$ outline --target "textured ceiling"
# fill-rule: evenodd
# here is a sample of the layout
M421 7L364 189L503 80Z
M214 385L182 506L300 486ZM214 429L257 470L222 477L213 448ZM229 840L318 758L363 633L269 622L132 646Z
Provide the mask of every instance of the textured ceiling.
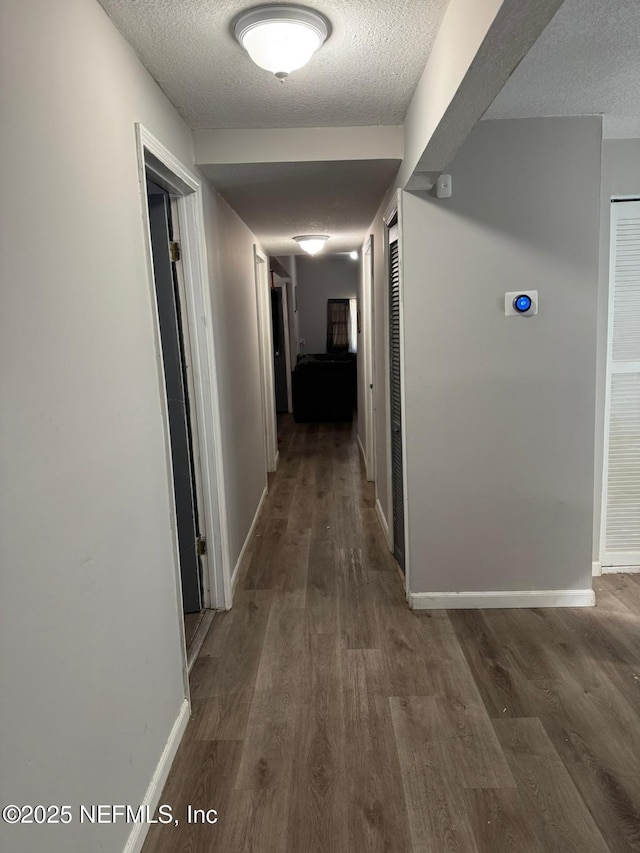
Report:
M565 0L556 15L514 73L485 115L491 119L545 116L602 114L606 116L605 125L623 122L629 118L640 119L640 0Z
M449 0L304 0L304 5L318 9L328 17L332 26L331 36L306 67L292 74L285 83L278 83L272 75L254 65L231 33L231 22L240 11L261 3L250 0L99 0L187 123L195 129L386 125L401 123L423 69Z
M389 186L401 161L385 160L293 163L274 163L231 165L208 165L200 168L220 193L256 235L269 255L300 254L299 246L291 239L295 235L317 233L332 236L326 247L328 253L348 251L360 248L385 191Z

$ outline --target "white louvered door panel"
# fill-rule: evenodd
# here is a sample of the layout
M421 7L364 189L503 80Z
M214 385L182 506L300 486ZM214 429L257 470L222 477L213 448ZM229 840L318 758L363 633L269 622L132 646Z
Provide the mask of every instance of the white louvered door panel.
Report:
M612 202L611 231L611 257L606 411L605 426L605 455L601 562L604 567L640 566L640 201Z
M394 555L401 569L405 572L405 534L402 417L401 368L400 307L400 267L398 229L397 224L389 229L389 331L390 383L391 455L393 531Z

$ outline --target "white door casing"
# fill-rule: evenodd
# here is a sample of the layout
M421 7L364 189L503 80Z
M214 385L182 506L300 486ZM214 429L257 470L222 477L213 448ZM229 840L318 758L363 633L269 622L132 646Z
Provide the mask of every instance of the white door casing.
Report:
M363 294L362 319L364 371L365 433L365 440L366 472L368 481L375 481L375 398L376 390L375 385L374 348L375 344L374 333L375 328L373 282L373 235L370 235L364 247L362 256Z
M600 560L602 568L640 568L640 200L611 202L611 238L604 446L604 458Z
M181 285L183 292L187 335L190 343L189 359L193 376L193 420L198 443L198 465L197 478L200 488L202 526L207 542L208 556L204 578L204 606L219 609L231 608L231 592L228 536L219 402L207 264L202 191L201 182L140 124L135 125L142 210L145 232L149 235L146 180L147 174L174 197L173 208L176 212L181 242ZM156 349L158 358L160 387L164 389L162 357L155 293L150 237L146 245L150 291L154 308ZM163 415L169 482L171 487L172 474L166 392L162 390ZM182 618L182 605L175 519L172 519L176 565L177 600ZM174 515L173 493L169 501Z
M384 260L385 280L384 285L386 292L384 303L385 355L384 363L385 371L385 392L390 416L391 392L390 360L389 356L390 346L389 274L391 267L390 247L392 227L396 229L398 252L399 278L399 328L400 372L401 430L403 451L402 462L405 562L404 568L405 578L405 595L410 601L411 561L409 506L408 455L405 378L404 341L404 254L402 234L402 205L403 191L399 189L389 204L383 216L384 228ZM395 547L393 532L393 509L392 440L390 431L387 440L387 502L389 516L388 521L388 543L392 554ZM386 428L390 430L390 419L388 415Z
M280 279L280 284L275 285L280 288L282 296L283 316L285 350L288 411L291 414L293 410L292 393L292 371L293 367L291 343L291 336L290 319L291 315L290 300L290 295L291 281L288 279Z
M279 455L277 441L277 423L275 399L275 382L273 360L273 343L268 259L254 244L256 300L257 305L258 331L263 419L265 453L267 473L276 471Z

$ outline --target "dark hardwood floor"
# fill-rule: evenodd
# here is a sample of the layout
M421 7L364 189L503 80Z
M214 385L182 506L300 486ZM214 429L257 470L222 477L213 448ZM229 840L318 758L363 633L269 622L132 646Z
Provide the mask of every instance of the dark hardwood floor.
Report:
M612 575L596 579L597 609L410 612L407 607L398 570L386 548L376 519L372 486L365 482L353 431L349 425L295 425L288 418L281 423L281 458L237 589L234 610L217 615L191 675L193 714L160 802L170 804L181 825L151 827L144 853L478 853L631 853L640 847L640 575ZM187 824L186 805L219 812L216 825Z

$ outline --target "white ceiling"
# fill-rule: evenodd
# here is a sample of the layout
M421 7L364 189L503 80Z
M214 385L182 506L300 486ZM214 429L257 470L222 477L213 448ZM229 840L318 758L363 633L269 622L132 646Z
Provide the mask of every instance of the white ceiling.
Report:
M283 84L253 64L231 34L234 16L261 0L99 0L181 114L193 129L328 127L345 127L401 124L429 53L449 0L301 0L325 14L333 24L330 38L308 64ZM484 118L504 118L605 113L605 127L631 119L640 128L640 0L566 0L489 109ZM330 233L329 253L357 249L398 166L398 160L347 161L203 166L204 173L250 227L270 254L291 254L298 250L291 236L301 233Z
M371 160L295 163L272 163L202 166L202 170L220 193L259 238L265 250L272 255L298 254L301 250L291 238L296 235L314 233L331 235L326 248L327 253L343 252L360 248L385 191L389 186L400 164L399 160Z
M550 116L601 114L605 115L605 134L616 135L616 127L624 135L622 128L640 124L640 0L565 0L556 15L518 67L484 117L493 119Z
M449 0L303 0L304 5L318 9L328 17L332 26L331 36L306 67L294 73L285 83L279 83L270 73L256 67L233 37L231 23L240 11L262 3L249 0L99 0L186 121L193 129L387 125L401 123L424 66Z

